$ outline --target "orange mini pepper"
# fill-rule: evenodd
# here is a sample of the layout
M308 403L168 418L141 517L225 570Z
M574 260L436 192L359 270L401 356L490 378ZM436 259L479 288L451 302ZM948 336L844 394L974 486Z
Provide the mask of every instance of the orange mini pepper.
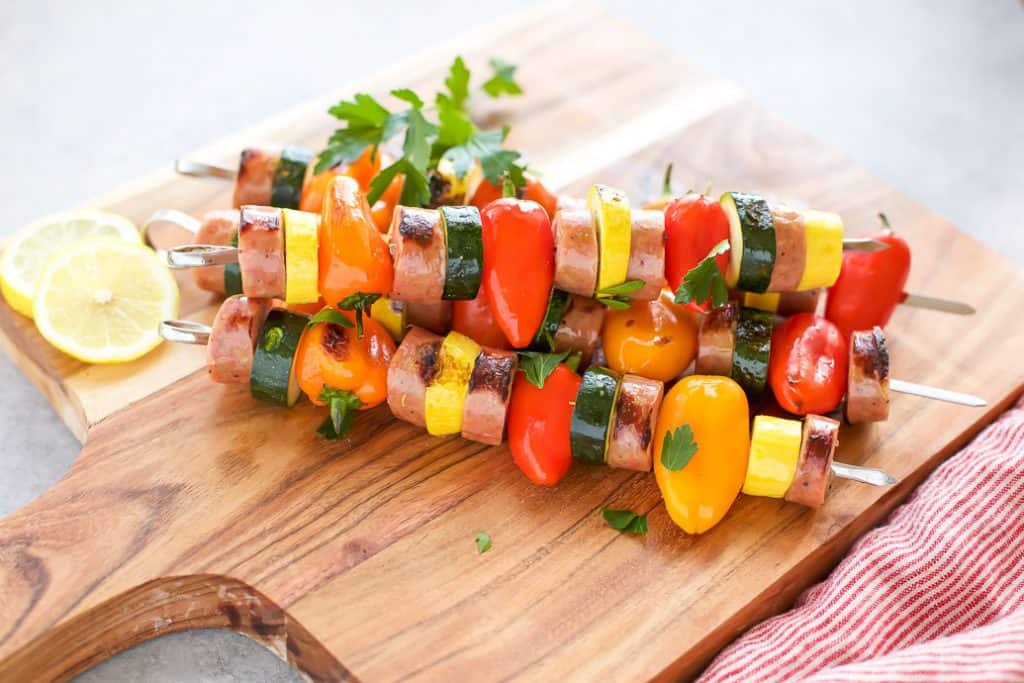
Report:
M387 244L375 226L369 207L355 180L339 174L330 181L325 195L319 232L319 279L321 295L329 305L336 306L347 297L356 293L386 295L391 289L393 277L393 265Z
M750 440L748 406L746 395L740 386L730 378L718 376L690 376L681 380L666 394L660 410L655 437L654 468L656 479L670 517L685 532L695 534L703 533L717 524L730 508L743 486L748 462ZM662 459L666 434L679 435L681 428L688 425L697 450L681 469L669 470Z
M667 382L676 378L687 368L696 355L698 326L693 314L680 305L659 298L652 301L635 301L625 310L607 310L602 331L602 342L608 365L619 373L628 373Z

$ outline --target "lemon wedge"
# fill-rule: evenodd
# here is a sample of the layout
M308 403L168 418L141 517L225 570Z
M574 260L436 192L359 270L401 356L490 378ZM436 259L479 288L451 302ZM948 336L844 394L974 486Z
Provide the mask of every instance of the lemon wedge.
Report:
M0 289L9 305L22 315L32 316L35 285L43 268L57 250L86 238L109 236L135 243L142 243L139 231L131 221L121 216L107 212L94 210L75 210L46 216L31 223L20 230L7 242L0 258Z
M177 318L179 295L175 279L154 251L145 246L107 237L80 241L55 253L45 267L36 285L33 313L38 330L47 341L60 350L80 360L91 363L116 363L130 361L147 353L159 344L158 325L162 320Z

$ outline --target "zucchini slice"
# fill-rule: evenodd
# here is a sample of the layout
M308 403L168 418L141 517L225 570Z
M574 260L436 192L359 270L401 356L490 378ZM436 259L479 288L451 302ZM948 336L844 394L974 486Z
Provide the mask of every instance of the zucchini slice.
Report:
M631 247L632 220L629 200L622 191L600 184L595 184L590 188L587 198L587 207L593 214L598 233L599 263L597 290L624 283L627 278Z
M743 307L739 313L735 330L735 343L732 364L731 377L738 382L750 398L757 399L763 391L766 383L774 318L772 313Z
M568 292L553 287L550 294L545 316L531 347L549 352L554 352L554 338L570 304L571 296Z
M313 157L313 152L305 148L290 146L283 149L271 183L271 206L280 208L297 209L300 202L303 186L308 167Z
M319 288L318 231L320 218L317 214L284 208L282 212L284 224L286 275L285 299L287 304L299 304L316 303L320 299Z
M446 261L443 300L471 300L477 297L482 277L483 258L482 225L479 210L474 206L440 206L440 212L446 239Z
M237 262L229 263L224 266L224 288L226 297L238 294L242 294L242 281L240 271L240 267ZM238 247L238 233L236 229L229 245L236 248Z
M250 380L250 390L253 397L270 403L291 408L297 401L301 393L295 374L294 359L300 340L308 322L308 317L277 309L269 313L255 348Z
M759 293L767 292L775 260L776 248L774 223L769 205L761 196L743 193L728 192L721 196L720 203L728 218L730 227L730 260L725 277L726 284L730 288Z
M839 275L843 258L842 244L844 228L840 215L833 213L809 210L802 213L805 232L805 264L803 274L797 287L799 291L833 286Z
M742 490L744 494L779 498L783 498L788 490L795 476L801 449L802 433L802 421L761 415L757 415L754 420L751 435L749 458L746 476Z
M613 423L615 405L621 384L621 377L612 370L601 367L595 367L587 370L583 375L571 419L570 430L570 447L573 458L580 461L593 464L604 464L610 425Z
M439 370L425 390L425 420L428 433L432 435L460 434L462 427L464 408L469 382L481 347L470 338L456 332L450 332L443 341L438 356Z

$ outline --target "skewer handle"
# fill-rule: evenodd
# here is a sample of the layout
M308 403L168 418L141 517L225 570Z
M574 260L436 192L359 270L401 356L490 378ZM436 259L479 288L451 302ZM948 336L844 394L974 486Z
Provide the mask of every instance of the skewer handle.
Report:
M873 468L854 465L833 461L831 465L832 474L840 478L847 479L875 486L888 486L898 483L898 480L893 477L883 470L877 468Z
M229 264L238 262L238 254L239 250L235 247L215 245L181 245L161 252L168 267L174 269L181 269Z
M974 307L965 303L934 297L913 294L904 292L899 303L913 307L939 311L959 315L972 315L977 311Z
M845 237L842 243L844 251L868 253L874 253L888 249L889 245L883 242L869 238L861 237Z
M972 407L983 407L987 405L986 401L978 397L968 394L941 389L925 385L890 378L889 386L892 391Z
M235 180L237 173L235 170L223 167L185 159L177 159L175 162L175 171L180 174L195 177L212 177L230 180Z
M212 328L203 324L185 320L167 320L160 323L158 330L161 337L165 340L180 343L200 345L208 344Z
M193 234L197 233L201 225L201 221L186 213L172 209L160 209L151 214L142 225L141 230L141 235L145 243L150 246L154 246L149 233L150 227L157 223L166 222L171 223Z

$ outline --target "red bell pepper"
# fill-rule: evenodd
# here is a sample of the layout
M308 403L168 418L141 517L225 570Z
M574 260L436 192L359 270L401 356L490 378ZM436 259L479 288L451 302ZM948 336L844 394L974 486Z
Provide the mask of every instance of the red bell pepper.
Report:
M854 331L871 329L875 326L884 327L888 322L895 308L902 299L911 264L911 254L908 244L891 230L886 223L886 228L867 236L890 245L888 249L873 253L845 252L840 274L835 284L829 289L825 316L837 325L847 340Z
M543 321L554 276L554 246L549 217L543 207L535 201L504 198L490 203L481 211L484 254L482 286L485 290L490 308L501 330L514 347L523 348L530 344Z
M547 377L542 389L529 382L522 372L518 372L513 384L508 413L508 441L514 462L530 480L539 485L553 486L564 476L571 464L570 427L574 404L582 378L565 364L561 364Z
M718 243L729 238L729 225L727 216L717 200L701 194L689 193L672 201L665 209L665 273L668 284L673 292L677 291L687 272L699 264ZM714 259L723 274L729 264L729 253L725 252ZM701 304L691 303L686 306L697 313L709 310L708 301Z
M772 337L768 379L776 400L788 412L800 415L812 414L825 414L835 409L846 392L848 361L847 337L830 321L810 313L800 313L787 319L774 330Z

